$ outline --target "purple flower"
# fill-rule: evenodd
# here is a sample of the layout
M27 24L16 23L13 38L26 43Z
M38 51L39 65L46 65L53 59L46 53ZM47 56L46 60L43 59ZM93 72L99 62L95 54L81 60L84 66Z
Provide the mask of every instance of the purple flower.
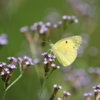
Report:
M23 32L21 33L28 31L28 26L23 26L25 27L20 28L20 32Z
M12 64L8 64L7 66L12 69L18 68L16 66Z
M8 44L7 35L4 33L3 32L0 36L0 45L4 45Z

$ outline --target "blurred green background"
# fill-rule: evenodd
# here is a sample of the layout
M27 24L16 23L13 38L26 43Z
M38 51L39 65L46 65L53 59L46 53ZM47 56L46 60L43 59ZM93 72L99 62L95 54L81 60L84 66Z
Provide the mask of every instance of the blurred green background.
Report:
M24 26L30 26L34 23L39 21L48 22L48 21L52 23L52 25L56 23L61 20L63 15L75 15L79 22L78 23L74 23L68 26L67 30L62 33L62 37L60 38L65 37L71 35L81 35L87 40L84 40L84 45L86 46L83 50L83 52L81 56L77 58L73 64L72 65L72 69L75 70L79 71L76 69L84 69L87 74L89 75L84 78L89 77L89 78L85 79L81 79L85 81L90 81L86 84L79 87L75 87L74 80L71 84L71 81L68 81L66 74L67 74L69 69L65 68L61 68L61 70L57 70L52 74L47 82L46 87L47 87L46 98L45 100L49 100L48 99L52 93L54 84L58 84L62 86L64 91L68 91L73 95L68 98L68 100L80 100L80 98L84 99L83 94L83 93L88 92L93 92L92 86L99 84L100 80L99 74L93 75L95 74L90 74L88 70L89 67L98 67L99 70L100 62L100 54L99 52L100 46L100 1L98 0L47 0L0 0L0 34L5 33L7 34L8 44L1 47L0 48L0 61L3 62L8 62L7 57L12 56L16 57L23 56L25 55L30 56L29 47L26 40L25 39L24 34L20 32L20 28ZM34 69L32 70L29 68L20 80L9 89L7 93L6 98L5 100L37 100L38 91L42 88L41 87L39 81L38 81L36 73ZM48 39L48 41L50 40L54 43L60 39L57 35L57 31L53 30L52 29L52 33ZM3 82L4 81L0 80L0 97L2 96L3 92ZM13 74L12 79L13 80L18 76L19 72L16 68ZM50 47L47 43L46 45L42 52L46 52ZM63 93L62 92L62 90L58 90L60 91L57 96L57 97L61 97ZM60 65L57 61L56 63ZM72 70L70 74L73 72L74 73Z

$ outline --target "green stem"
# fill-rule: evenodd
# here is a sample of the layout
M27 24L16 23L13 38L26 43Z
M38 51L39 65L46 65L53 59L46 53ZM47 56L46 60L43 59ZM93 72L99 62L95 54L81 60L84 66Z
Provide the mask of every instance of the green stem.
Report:
M3 100L5 99L6 93L10 87L16 83L22 76L24 72L27 68L23 71L22 72L11 84L5 89L2 99Z
M5 90L3 94L2 100L5 100L6 92Z
M45 79L48 79L54 70L53 67L52 69L48 75L47 75Z
M38 68L37 64L35 64L34 68L35 66L35 71L36 71L39 82L40 82L40 80Z
M47 80L45 79L42 86L41 91L39 95L39 97L38 100L41 100L39 98L41 98L42 93L45 86Z
M33 59L36 58L36 49L34 44L32 43L28 44L30 45L30 50L32 54L32 57ZM40 81L39 73L37 64L33 65L35 66L35 70L39 81Z
M6 91L13 85L22 77L23 73L22 73L16 78L17 79L13 81L5 90Z
M49 74L45 77L42 87L40 94L38 100L39 100L39 98L41 98L42 93L45 86L47 80L50 76L54 70L55 69L52 69Z
M23 66L19 65L20 73L22 72L22 67Z

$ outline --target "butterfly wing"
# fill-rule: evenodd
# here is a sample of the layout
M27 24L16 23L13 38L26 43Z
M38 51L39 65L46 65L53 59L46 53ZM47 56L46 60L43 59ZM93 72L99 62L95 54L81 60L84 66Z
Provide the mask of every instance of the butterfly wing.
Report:
M57 58L60 63L65 66L69 66L72 62L73 64L73 62L75 59L77 55L77 51L79 48L82 41L82 40L81 36L73 36L71 37L62 39L56 43L52 46L52 50L54 54Z

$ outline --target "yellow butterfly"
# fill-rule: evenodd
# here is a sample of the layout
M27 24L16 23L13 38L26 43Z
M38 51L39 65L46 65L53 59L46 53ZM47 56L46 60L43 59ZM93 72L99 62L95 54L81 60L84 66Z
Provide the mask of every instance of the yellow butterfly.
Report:
M66 38L60 40L54 44L50 44L52 49L51 50L57 58L60 63L64 66L68 66L73 63L75 59L77 56L77 52L79 48L81 43L82 43L82 37L80 36L74 36Z

